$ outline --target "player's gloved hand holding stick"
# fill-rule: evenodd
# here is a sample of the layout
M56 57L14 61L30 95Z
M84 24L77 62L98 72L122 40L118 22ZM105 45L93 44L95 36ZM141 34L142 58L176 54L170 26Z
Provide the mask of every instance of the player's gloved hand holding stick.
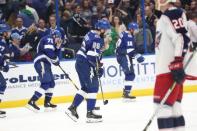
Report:
M172 62L171 63L169 66L169 68L171 71L173 78L176 83L181 84L183 81L185 77L185 73L183 67L183 57L175 57L175 60Z
M183 66L181 61L183 61L179 58L175 58L175 60L170 64L169 69L170 69L173 76L174 81L175 81L171 87L167 92L157 108L156 109L152 116L151 117L143 130L143 131L147 131L147 130L151 124L154 118L158 113L159 111L162 107L171 93L174 89L176 84L179 83L183 82L183 81L185 78L184 68L185 70L192 59L195 56L196 52L196 48L190 56L188 60L184 66L183 68Z

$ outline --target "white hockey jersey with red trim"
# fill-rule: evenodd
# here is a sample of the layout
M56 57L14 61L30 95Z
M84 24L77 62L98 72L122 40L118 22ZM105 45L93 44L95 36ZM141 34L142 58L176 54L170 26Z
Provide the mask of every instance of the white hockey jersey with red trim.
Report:
M179 57L183 56L186 51L187 51L189 41L185 38L187 32L186 29L186 17L183 11L180 9L173 7L172 7L165 12L158 21L157 24L155 43L156 59L156 75L162 74L170 72L169 67L168 67L173 60L174 60L175 56Z

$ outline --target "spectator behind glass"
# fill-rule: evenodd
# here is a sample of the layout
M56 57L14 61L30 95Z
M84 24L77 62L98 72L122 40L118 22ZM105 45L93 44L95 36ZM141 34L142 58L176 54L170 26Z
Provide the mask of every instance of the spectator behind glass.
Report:
M31 24L36 22L36 19L38 19L37 13L36 13L35 9L31 8L26 1L24 1L20 3L20 9L18 15L20 17L23 19L23 26L27 27L28 28ZM34 16L35 14L35 18Z
M45 19L39 19L38 24L38 29L37 34L38 32L38 38L39 40L43 37L47 35L47 31L46 24L44 20Z
M141 14L139 12L137 15L137 22L139 26L139 29L136 33L135 31L136 46L139 53L143 54L145 53L144 44L143 30L143 26ZM146 33L146 39L147 49L148 53L152 53L154 52L153 47L155 47L151 44L153 44L153 40L152 35L150 29L149 30L147 23L146 25L146 31L145 29Z
M51 34L54 30L57 30L56 19L55 15L51 15L49 18L49 24L50 26L48 30L47 29L47 34ZM61 26L60 29L59 29L61 33L62 37L63 42L66 38L64 30Z
M96 4L97 5L93 7L93 15L97 17L97 21L99 19L101 19L102 14L105 13L105 7L104 5L103 7L104 3L102 0L98 0Z
M156 18L160 18L162 14L162 12L156 9L155 4L154 0L153 2L152 0L149 4L150 7L153 13L154 14L158 17Z
M33 58L29 55L28 54L28 53L31 48L31 47L28 42L24 47L21 48L21 39L19 34L18 33L15 33L11 34L11 47L10 49L15 51L13 52L17 52L16 54L18 55L14 56L14 61L31 61L32 59Z
M71 20L70 19L71 15L69 11L67 10L66 9L63 13L63 15L61 19L60 26L65 30L63 31L67 34L65 35L68 36L67 31L69 24Z
M125 26L123 22L122 24L122 22L118 16L114 16L111 23L112 23L112 25L115 29L118 34L119 34L124 31L126 30L126 26Z
M197 10L197 1L194 0L191 2L190 9L192 12L196 12Z
M151 6L146 6L145 11L146 15L145 13L146 17L146 23L148 24L149 28L151 31L152 36L154 37L155 36L156 28L156 26L157 16L154 14L153 13L150 7ZM154 38L153 39L153 44L154 42Z
M191 11L189 12L188 13L189 21L187 21L188 29L189 35L190 33L190 38L192 42L196 43L197 46L197 12L193 12Z
M109 43L109 47L108 49L104 51L103 56L111 56L115 54L116 44L117 41L120 33L126 30L126 27L125 26L122 22L118 16L114 16L112 19L112 23L111 21L112 25L111 30L110 36L111 34L111 42Z
M82 11L81 12L81 17L85 19L88 23L91 23L92 11L91 6L89 0L82 0L81 7Z
M48 4L48 0L32 0L32 6L37 12L39 17L45 20L46 22L47 20L47 16Z
M15 28L12 29L11 34L14 33L18 33L20 36L22 40L22 36L23 38L27 31L27 28L23 26L23 19L21 17L17 17L16 22Z
M67 32L69 39L70 40L74 43L81 43L83 38L85 35L90 29L90 24L82 17L81 17L80 13L81 15L81 9L80 5L75 5L74 11L75 11L74 15L73 15L71 20L70 20Z
M37 12L33 7L33 2L32 4L33 0L28 0L26 3L26 7L25 8L31 12L34 18L36 24L37 22L38 24L39 17Z
M71 14L69 15L73 15L74 11L73 13L72 6L72 4L71 3L67 1L66 3L65 1L64 7L64 11L67 11Z

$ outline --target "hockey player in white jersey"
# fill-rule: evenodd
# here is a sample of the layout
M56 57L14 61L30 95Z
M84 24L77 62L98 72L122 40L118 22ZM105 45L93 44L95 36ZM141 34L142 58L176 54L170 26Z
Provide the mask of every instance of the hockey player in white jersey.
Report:
M176 82L175 88L167 99L163 106L160 109L157 118L158 127L160 131L184 131L185 123L184 117L181 110L181 103L183 92L183 85L185 78L185 72L183 68L183 59L186 52L188 48L190 41L189 37L187 36L186 23L186 18L185 14L182 10L175 7L174 4L177 0L157 0L159 7L163 13L161 17L157 22L156 37L156 48L155 46L156 54L156 79L154 91L154 102L157 107L171 86Z

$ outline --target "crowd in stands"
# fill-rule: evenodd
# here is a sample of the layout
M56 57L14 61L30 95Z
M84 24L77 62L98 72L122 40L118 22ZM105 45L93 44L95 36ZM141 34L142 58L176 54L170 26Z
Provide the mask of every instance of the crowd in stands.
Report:
M59 17L56 17L55 13L56 5L55 0L0 0L0 19L5 21L12 27L10 40L14 42L16 47L23 51L22 56L15 61L32 61L36 53L36 48L39 41L42 37L50 33L51 30L57 29L57 25L60 25L60 30L62 34L63 43L62 58L73 58L75 54L80 47L85 34L94 27L95 22L100 19L107 19L111 24L111 29L108 33L111 38L108 49L102 54L105 56L111 56L115 55L116 43L120 32L125 31L129 22L138 22L139 28L135 33L135 43L139 53L154 53L154 40L156 24L157 21L161 15L161 12L155 8L156 4L154 0L145 0L145 18L146 45L147 49L144 48L143 26L141 9L140 0L59 0ZM176 6L185 10L188 14L188 19L191 13L192 14L197 12L197 0L177 0Z

